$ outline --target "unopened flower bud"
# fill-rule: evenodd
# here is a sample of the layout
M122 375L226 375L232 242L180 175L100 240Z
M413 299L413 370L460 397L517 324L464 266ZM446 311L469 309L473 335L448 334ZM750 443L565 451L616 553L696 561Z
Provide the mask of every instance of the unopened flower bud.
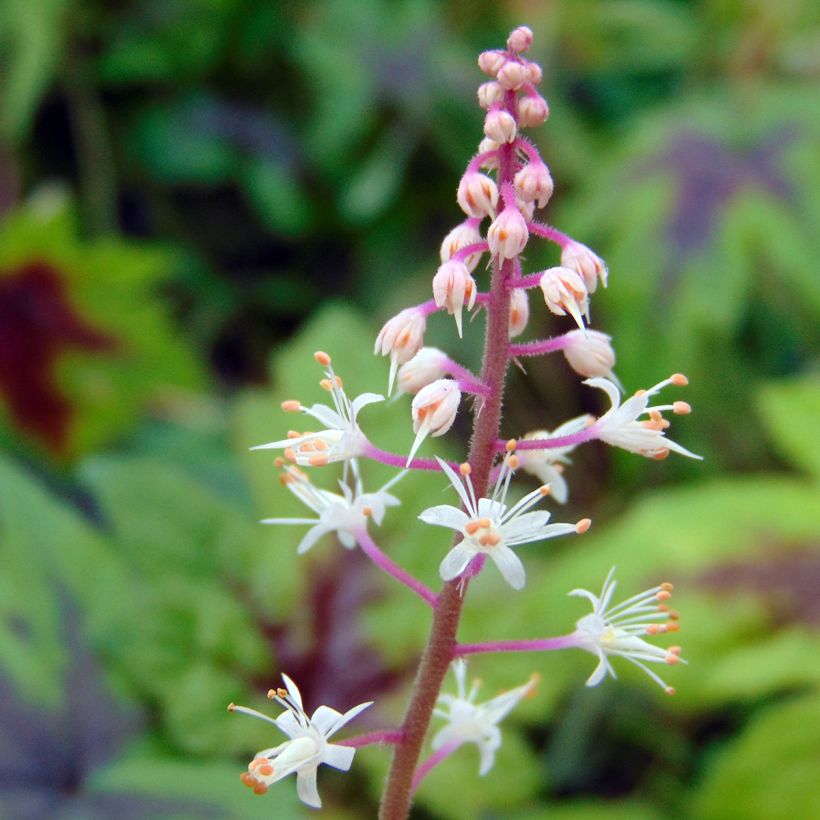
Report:
M562 249L561 260L562 266L575 270L583 277L588 293L594 293L599 279L605 288L607 284L608 270L604 261L588 247L576 241L571 241Z
M401 366L398 371L398 386L399 390L406 393L415 394L424 387L441 378L447 374L446 365L448 361L446 354L437 348L429 347L422 347L412 359Z
M527 80L534 85L536 85L540 83L543 77L543 73L540 65L533 62L527 62L526 66L527 72Z
M424 333L426 329L426 317L418 308L407 308L389 320L383 327L378 335L373 352L385 356L389 355L391 360L388 394L391 393L398 366L410 360L422 346Z
M516 205L526 221L530 223L534 217L535 202L526 202L516 195Z
M582 277L573 269L558 266L548 269L543 273L540 282L540 286L544 295L546 305L551 312L557 315L571 314L580 329L584 330L583 316L588 316L588 293Z
M480 173L474 172L465 174L460 181L457 196L458 203L464 212L470 216L480 218L494 215L498 199L498 190L495 182L489 177Z
M446 262L457 252L463 248L481 242L482 238L474 219L468 219L453 228L443 240L440 251L441 262ZM481 258L481 253L474 253L462 260L470 273L474 270Z
M514 29L508 37L507 44L509 50L520 53L525 52L530 48L533 40L533 33L531 29L525 26L521 26Z
M479 155L491 152L497 152L500 145L498 142L487 137L486 137L479 142L478 151ZM481 167L489 170L493 170L499 168L499 163L497 155L489 157L482 162Z
M488 109L495 103L503 101L504 90L498 82L492 81L481 84L477 91L477 95L479 104L483 109Z
M575 330L568 332L565 336L569 343L562 351L567 361L574 371L587 378L602 377L613 379L612 370L615 364L616 356L611 344L611 337L598 331L586 329L586 332Z
M503 89L510 90L518 90L527 79L527 71L524 65L520 63L507 60L497 73L497 78L498 82Z
M500 68L504 65L506 58L503 52L496 50L489 50L481 53L478 58L478 64L480 69L486 74L490 76L495 77Z
M517 105L517 109L520 125L523 127L536 127L544 123L548 117L549 113L549 108L545 99L541 96L536 94L532 96L524 96L519 99Z
M512 115L505 111L496 109L488 112L485 118L484 127L484 132L486 136L495 141L501 143L510 143L514 141L516 136L517 130L515 120Z
M451 259L442 264L435 275L432 284L434 299L437 306L446 308L449 314L454 315L459 336L462 337L462 309L465 303L469 311L474 306L477 293L476 285L466 265L462 262Z
M509 337L513 338L518 336L523 332L527 325L529 317L529 301L527 291L522 288L512 289L510 301L509 330Z
M525 219L519 210L514 204L510 204L503 210L488 228L487 239L492 255L502 259L510 259L520 254L526 245L529 235Z
M451 379L439 379L422 388L412 400L413 431L417 434L407 459L408 467L423 440L429 435L436 437L442 435L448 431L455 420L461 397L461 393L455 380Z
M552 178L548 169L544 162L529 162L515 174L514 184L517 195L526 202L536 201L539 208L544 207L552 196L554 187Z

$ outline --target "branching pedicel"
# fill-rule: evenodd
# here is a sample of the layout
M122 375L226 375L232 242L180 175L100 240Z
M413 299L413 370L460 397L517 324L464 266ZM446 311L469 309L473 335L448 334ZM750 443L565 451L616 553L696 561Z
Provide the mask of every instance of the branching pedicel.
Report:
M297 550L304 553L323 535L334 532L345 547L360 548L379 567L432 608L432 626L402 726L330 744L326 739L370 704L361 704L343 715L323 705L308 719L296 686L283 674L286 689L270 693L286 710L275 720L243 707L229 707L273 722L289 739L256 755L241 780L259 794L291 772L297 775L298 794L307 805L320 806L315 774L320 762L347 770L358 746L391 744L395 750L379 816L393 820L406 817L414 790L425 775L465 743L477 743L481 754L480 776L490 771L501 736L498 724L535 685L535 679L483 704L475 704L476 689L466 692L464 657L484 653L584 649L599 659L586 685L593 687L615 672L610 659L618 655L638 666L670 695L675 691L646 664L680 662L680 647L659 648L646 639L677 630L677 614L666 605L672 586L664 583L618 604L612 604L616 584L610 571L599 596L582 589L570 593L588 598L593 608L568 635L540 639L458 644L456 637L462 606L471 581L490 558L513 591L526 585L524 562L514 547L558 536L586 532L591 521L552 524L540 504L551 497L563 504L569 489L562 472L570 451L593 438L651 458L664 458L672 451L699 458L665 436L669 423L663 413L685 414L691 411L685 401L649 405L662 388L687 384L679 373L625 400L612 371L616 359L608 335L588 329L590 295L607 281L607 267L593 251L533 217L534 211L549 202L553 181L535 146L521 135L521 129L544 123L549 108L536 89L543 71L523 56L532 42L532 31L522 26L511 33L505 50L483 52L478 66L493 79L480 86L477 97L486 114L483 140L459 183L457 201L468 218L449 232L441 245L441 265L432 280L433 300L403 310L384 325L376 341L376 352L390 358L388 389L414 394L410 410L415 437L407 456L383 451L369 441L359 424L359 411L384 397L368 392L350 401L327 353L314 354L326 373L320 384L329 394L331 406L283 402L283 410L310 416L323 428L317 432L290 431L285 438L259 447L281 449L282 482L316 517L265 520L269 524L310 525ZM377 491L365 491L360 463L368 458L399 468L438 471L455 492L453 502L418 511L421 522L456 531L450 548L442 544L439 572L443 585L437 593L402 569L375 543L367 528L371 519L377 526L399 499L390 492L403 473ZM518 440L499 439L503 388L510 361L558 351L590 387L606 391L612 406L603 416L571 419L553 431L531 431ZM476 376L440 350L422 346L428 317L442 309L453 316L460 336L463 310L477 307L487 315L482 371ZM443 436L454 423L464 392L474 396L473 433L468 456L460 465L415 455L427 437ZM541 289L547 310L570 318L577 327L556 338L524 343L510 342L524 330L530 313L528 290ZM556 243L561 251L561 266L526 275L521 270L521 254L533 237ZM344 463L340 494L316 488L302 468L319 468L334 462ZM506 501L512 480L519 469L538 477L543 484L516 503ZM433 714L445 721L432 740L432 754L420 764L421 749ZM491 272L489 290L481 292L474 274L485 256ZM457 684L457 695L440 694L443 681L452 664Z

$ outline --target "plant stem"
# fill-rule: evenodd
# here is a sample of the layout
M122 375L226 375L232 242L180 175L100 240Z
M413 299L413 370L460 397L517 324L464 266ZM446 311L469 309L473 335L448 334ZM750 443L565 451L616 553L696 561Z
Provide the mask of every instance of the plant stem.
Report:
M454 656L456 637L468 581L458 578L445 584L437 599L428 643L420 662L410 702L402 725L405 740L396 746L379 813L380 820L404 820L409 814L413 779L423 742L444 677ZM499 435L504 384L508 363L510 290L509 283L515 272L515 260L494 259L490 295L487 305L487 318L484 354L480 379L488 388L488 394L479 412L474 415L473 432L468 458L472 471L471 476L477 497L486 495L490 473L495 456L495 442ZM514 147L508 144L499 147L498 190L510 187L514 178L516 164ZM507 92L506 107L515 117L515 92Z

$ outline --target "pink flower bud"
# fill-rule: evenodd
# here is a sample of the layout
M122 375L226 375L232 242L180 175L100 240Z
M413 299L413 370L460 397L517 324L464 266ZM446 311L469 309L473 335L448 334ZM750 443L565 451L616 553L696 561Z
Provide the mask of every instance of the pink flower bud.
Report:
M545 99L541 96L536 94L532 96L524 96L519 99L517 105L517 109L520 125L523 127L535 127L544 123L548 117L549 113L549 108Z
M540 83L543 77L543 73L540 65L533 62L526 62L527 80L534 85L536 85Z
M506 90L518 90L527 79L527 71L524 65L520 63L512 61L506 61L497 73L497 80L501 87Z
M500 146L498 142L487 137L485 137L479 144L477 153L482 154L493 151L497 151ZM499 165L497 154L496 156L484 160L481 167L490 170L497 169Z
M409 465L422 441L429 435L436 437L442 435L448 431L455 420L461 397L461 393L455 380L451 379L439 379L422 388L412 400L412 411L413 427L416 437L409 453L407 463Z
M510 259L520 254L526 245L529 235L525 219L517 207L513 204L506 206L489 227L487 235L487 239L492 256L502 259Z
M611 337L603 333L589 329L584 332L580 330L572 330L563 337L569 342L563 350L566 360L575 372L587 378L598 377L612 378L612 370L615 364L616 356L611 344Z
M432 284L434 299L437 306L446 308L449 314L454 315L459 337L462 337L462 310L465 302L469 311L474 306L477 293L476 285L465 264L451 259L442 264L435 275Z
M488 109L494 104L503 100L504 90L498 82L491 81L481 84L477 91L477 95L479 104L483 109Z
M514 182L516 193L520 198L526 202L536 201L539 208L544 207L552 196L554 186L552 178L548 169L544 163L535 161L525 165L515 176Z
M525 221L530 222L533 220L534 216L535 202L526 202L517 196L516 195L515 201L518 209L524 217Z
M505 55L502 51L494 50L491 50L480 53L478 60L479 68L487 75L494 77L503 65L506 59Z
M385 356L389 355L391 360L388 394L391 393L397 369L399 365L410 360L421 348L426 327L426 319L424 313L415 307L405 309L395 316L388 320L379 333L374 348L374 353Z
M480 218L494 215L498 199L498 190L495 182L489 177L480 173L474 172L465 174L460 181L457 196L458 204L468 216Z
M580 329L584 330L583 316L588 317L588 293L582 277L574 270L564 267L555 267L545 270L541 277L540 286L543 292L546 305L551 312L557 315L571 314Z
M529 301L527 291L522 288L517 288L512 290L510 302L509 329L509 337L513 338L518 336L523 332L527 325L529 317Z
M514 141L517 131L515 120L512 115L505 111L496 109L488 112L485 118L484 127L484 132L486 136L500 143L510 143Z
M531 46L533 39L533 33L529 27L521 26L514 29L508 37L507 44L509 50L516 52L526 52Z
M482 238L474 219L468 219L453 228L443 240L440 251L441 262L446 262L458 251L468 246L481 242ZM472 272L480 260L482 254L480 252L471 254L463 260L468 270Z
M561 260L562 266L575 270L583 277L588 293L592 293L596 290L598 279L606 288L608 273L607 267L603 260L586 246L576 241L571 241L562 249Z
M400 391L407 393L414 394L426 386L446 375L448 358L441 350L431 347L422 347L411 360L401 365L398 371L398 387Z

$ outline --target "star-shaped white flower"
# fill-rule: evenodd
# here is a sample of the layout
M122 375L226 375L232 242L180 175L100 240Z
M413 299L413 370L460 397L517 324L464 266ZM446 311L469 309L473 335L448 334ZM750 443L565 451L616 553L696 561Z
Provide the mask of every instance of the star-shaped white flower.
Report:
M486 554L493 560L506 581L515 589L522 589L525 583L525 572L523 564L511 547L570 533L583 532L590 526L587 518L577 524L548 524L550 513L546 511L528 511L549 493L549 487L543 486L530 493L508 508L506 500L513 471L518 465L517 457L512 455L505 458L491 498L476 498L470 475L469 464L461 465L461 477L440 458L438 463L459 495L466 511L451 505L434 506L422 512L418 517L426 523L446 527L460 532L464 538L445 556L440 566L440 577L447 582L459 576L477 555Z
M369 442L357 424L357 416L361 409L369 404L384 401L382 394L363 393L351 401L344 391L341 379L334 373L329 355L321 351L314 354L316 361L326 367L326 377L319 384L330 393L333 407L318 403L306 408L296 399L282 402L282 409L288 412L301 412L314 418L326 428L318 432L299 433L293 430L286 439L252 447L251 450L270 449L283 449L286 459L302 466L322 466L331 462L346 461L362 455Z
M612 407L593 424L599 438L607 443L647 457L661 459L667 456L670 450L695 459L703 458L665 437L665 430L670 424L662 415L665 410L680 415L691 413L691 408L686 402L678 401L665 405L649 406L650 398L667 385L685 386L689 381L681 374L676 374L647 390L641 390L622 403L620 393L616 385L608 379L598 377L585 380L584 384L599 388L608 394ZM639 420L642 415L647 415L649 419Z
M616 587L614 566L605 580L600 596L583 589L572 590L568 595L585 597L592 603L593 612L577 621L574 636L577 646L596 655L600 661L585 684L592 687L598 684L608 675L617 677L610 661L610 656L622 656L640 668L669 694L674 694L674 688L667 685L656 673L646 666L646 662L673 665L683 660L679 657L680 647L674 646L665 649L654 645L639 636L660 634L678 631L678 614L664 603L671 597L672 585L667 583L651 588L613 607L610 602Z
M318 808L322 806L316 783L318 765L323 763L343 771L349 770L355 753L355 748L327 743L327 739L373 703L367 702L354 707L343 714L324 705L317 708L310 718L304 710L299 690L290 678L282 674L286 689L269 690L268 697L284 707L285 711L275 719L253 709L232 704L227 709L257 717L275 725L288 736L288 740L274 747L260 751L241 775L242 782L257 794L264 794L270 785L295 772L297 777L297 793L301 801L312 807Z
M401 472L376 492L364 493L360 477L355 470L355 484L353 488L343 481L339 482L341 494L315 487L301 470L292 466L286 468L281 480L295 496L318 515L318 519L312 518L278 518L262 519L263 524L312 525L299 544L296 552L301 555L308 550L321 538L328 533L335 532L344 547L351 549L357 545L356 534L366 528L367 517L371 517L377 525L381 525L387 507L400 505L399 500L386 491L403 476Z
M493 766L495 754L502 740L498 725L522 699L533 694L539 678L534 674L526 684L502 693L488 701L480 704L475 703L480 683L476 680L468 692L465 685L466 663L463 659L457 659L452 665L457 685L457 694L440 694L434 714L446 720L446 725L439 729L432 741L432 749L437 750L453 742L457 744L474 743L478 746L480 755L479 776L485 776Z

